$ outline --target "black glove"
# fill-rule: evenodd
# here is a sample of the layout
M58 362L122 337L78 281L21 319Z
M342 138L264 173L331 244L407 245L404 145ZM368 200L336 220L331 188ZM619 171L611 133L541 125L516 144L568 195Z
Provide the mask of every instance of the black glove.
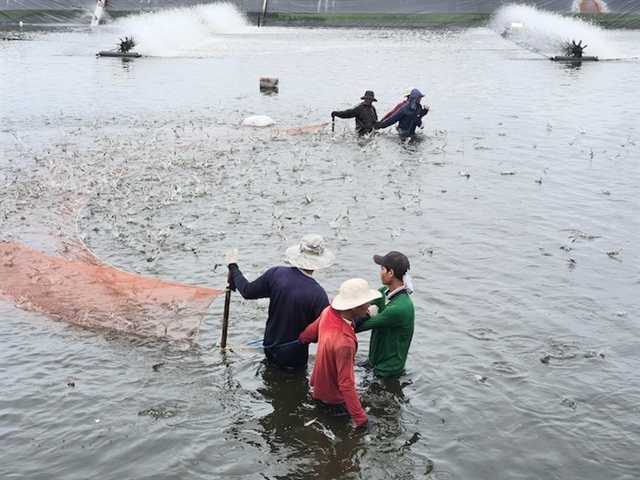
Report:
M332 119L334 119L336 115L336 111L332 111L331 114Z
M369 317L367 316L363 317L357 316L356 316L353 321L354 323L354 328L356 329Z
M380 129L380 122L375 122L374 127L375 131L376 130Z
M228 289L232 291L236 291L236 287L234 281L233 273L234 271L239 269L238 265L236 263L232 263L228 265L228 268L231 274Z
M373 421L369 418L365 423L357 427L357 430L362 432L368 434L372 433L372 431L375 425Z
M368 370L372 369L372 366L369 360L367 358L366 360L358 362L357 365L358 366L364 368Z

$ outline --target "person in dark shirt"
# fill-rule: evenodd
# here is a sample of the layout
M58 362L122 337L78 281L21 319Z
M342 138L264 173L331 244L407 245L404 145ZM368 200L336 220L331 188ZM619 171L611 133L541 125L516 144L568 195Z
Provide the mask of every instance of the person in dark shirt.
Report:
M375 123L374 127L376 130L388 127L397 123L397 132L402 137L409 137L415 135L416 127L423 128L422 118L429 112L429 106L422 106L421 101L424 96L419 90L414 88L410 93L406 103L398 108L393 114L382 121Z
M377 101L373 91L367 90L361 98L364 101L353 108L342 111L331 111L332 121L335 117L348 119L349 118L355 118L356 128L356 132L361 135L370 134L374 129L374 125L378 122L377 112L372 103Z
M330 303L325 289L312 277L314 270L330 267L335 261L335 255L325 247L324 239L319 235L311 234L304 236L300 244L286 249L285 261L292 266L273 266L251 283L247 280L238 266L238 250L234 249L225 255L225 261L231 273L230 289L236 290L246 299L270 298L263 342L264 351L268 363L285 370L294 370L306 368L308 360L308 345L301 345L297 340L300 333L319 316Z
M393 115L396 111L407 103L409 98L410 94L414 87L409 87L406 91L402 101L401 101L394 106L392 110L391 110L380 119L380 122L383 122Z

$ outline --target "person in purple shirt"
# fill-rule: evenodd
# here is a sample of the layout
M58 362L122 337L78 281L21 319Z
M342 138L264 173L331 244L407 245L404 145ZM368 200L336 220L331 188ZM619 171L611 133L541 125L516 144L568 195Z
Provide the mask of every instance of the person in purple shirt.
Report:
M268 316L265 328L263 343L265 355L269 364L285 370L296 370L306 368L308 360L308 345L302 345L297 340L301 332L318 317L329 304L328 296L325 290L312 276L314 271L331 266L335 260L335 255L325 247L325 242L320 235L310 234L303 237L300 244L287 248L284 259L290 266L273 266L251 283L247 280L238 266L238 250L234 249L225 255L225 261L231 273L230 289L236 290L246 299L270 298Z

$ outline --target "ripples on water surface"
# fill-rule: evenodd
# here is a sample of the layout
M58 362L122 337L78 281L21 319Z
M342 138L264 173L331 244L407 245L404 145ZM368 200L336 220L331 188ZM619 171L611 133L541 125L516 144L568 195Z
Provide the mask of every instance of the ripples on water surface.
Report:
M501 22L528 20L539 25L541 12L503 12L492 27L457 31L286 29L248 27L230 11L209 9L123 20L91 32L82 27L22 33L24 41L2 42L2 235L53 254L58 240L78 235L96 255L122 270L215 287L225 286L223 253L238 246L244 271L251 279L282 259L283 251L307 232L321 233L338 258L336 266L315 275L333 297L343 280L356 275L379 282L371 255L398 248L411 258L418 323L405 376L384 382L356 369L363 403L379 426L370 437L354 433L350 425L321 416L313 408L304 375L286 377L264 369L258 349L238 348L219 353L222 298L208 310L198 345L189 347L82 329L1 303L2 411L0 472L4 478L359 478L363 479L636 478L640 475L638 389L639 148L638 31L604 31L572 23L561 25L560 34L598 37L589 55L622 59L573 67L545 61L551 29L540 44L523 46L500 36ZM424 90L431 108L421 140L403 145L390 130L365 140L354 137L350 120L309 133L288 136L286 128L327 123L330 111L354 105L367 88L376 91L379 115L394 105L409 84ZM247 302L233 294L229 343L235 346L262 336L267 302ZM93 56L127 34L138 38L140 52L154 57L127 62ZM240 126L244 118L257 114L271 115L277 126L261 129ZM279 94L260 94L257 81L262 74L280 77ZM364 359L369 344L361 334L358 360ZM175 22L195 25L176 36Z

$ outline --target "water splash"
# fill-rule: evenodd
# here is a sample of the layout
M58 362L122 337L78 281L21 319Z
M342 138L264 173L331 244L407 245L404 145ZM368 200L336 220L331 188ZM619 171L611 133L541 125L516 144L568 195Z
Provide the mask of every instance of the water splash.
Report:
M112 36L115 31L121 36L125 35L136 38L136 51L143 55L164 57L187 56L199 56L198 52L223 51L227 40L226 36L246 33L256 30L257 27L251 26L244 14L232 5L222 3L216 4L170 9L130 16L114 21L105 32Z
M490 28L522 47L539 53L547 57L564 54L564 49L567 43L582 40L588 47L584 54L604 59L611 58L618 58L622 56L609 41L605 30L598 26L576 17L570 17L538 9L534 7L522 5L508 5L498 10L492 17L490 24ZM517 24L519 28L511 28L512 24Z

